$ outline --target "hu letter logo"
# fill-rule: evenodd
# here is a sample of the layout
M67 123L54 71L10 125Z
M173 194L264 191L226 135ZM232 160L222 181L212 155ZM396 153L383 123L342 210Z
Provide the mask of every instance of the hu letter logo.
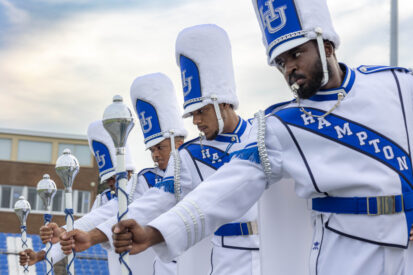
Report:
M273 34L280 30L286 25L287 19L285 14L285 10L287 7L286 5L280 6L282 7L275 8L273 2L276 0L266 0L263 7L262 5L260 8L260 14L262 21L264 29L266 29L269 33ZM280 21L274 27L272 23L276 21ZM264 10L264 6L266 6L265 12Z
M98 164L98 168L100 169L104 167L105 165L105 154L100 155L100 151L99 150L95 152L97 164Z
M140 113L140 118L139 118L143 133L145 134L152 130L152 116L148 117L145 117L145 111L144 111Z
M186 70L183 70L182 73L182 79L184 95L185 97L191 92L192 88L191 79L192 81L192 76L187 77L185 76L186 72Z

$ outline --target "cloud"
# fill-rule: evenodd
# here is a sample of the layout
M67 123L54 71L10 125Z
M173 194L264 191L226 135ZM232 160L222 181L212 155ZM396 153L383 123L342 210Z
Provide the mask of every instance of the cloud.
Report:
M232 42L233 56L240 107L238 111L243 117L251 117L256 110L265 108L271 104L291 99L289 90L280 73L266 64L265 48L262 44L260 30L250 1L222 0L194 1L181 4L146 8L134 6L110 9L87 9L67 14L63 18L29 28L25 32L17 34L6 48L0 48L0 101L4 103L1 112L0 127L18 128L84 134L89 122L101 118L104 108L109 104L114 94L121 94L129 103L129 87L135 77L148 73L160 71L170 76L177 90L178 100L182 104L180 74L175 62L174 47L176 36L184 27L204 23L215 23L227 30ZM386 64L388 60L388 0L362 0L357 2L339 1L329 1L330 7L336 28L342 39L342 44L337 53L340 60L355 66L362 64ZM413 25L412 3L402 0L400 4L402 22L400 38L400 60L405 64L413 64L410 48L409 26ZM0 4L8 7L8 14L17 14L17 23L27 20L27 13L16 8L8 0L0 0ZM135 131L136 147L142 148L141 132L137 124ZM185 121L192 137L198 133L191 125L191 120Z
M26 23L29 21L30 17L27 12L17 7L11 2L7 0L0 0L0 6L3 6L5 13L6 16L11 23L16 24L21 24Z

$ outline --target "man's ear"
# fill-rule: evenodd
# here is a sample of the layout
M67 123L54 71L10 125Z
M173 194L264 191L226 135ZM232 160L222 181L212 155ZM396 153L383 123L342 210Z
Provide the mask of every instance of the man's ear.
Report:
M324 44L325 52L327 58L332 57L334 54L334 48L333 44L329 41L328 40L324 40Z

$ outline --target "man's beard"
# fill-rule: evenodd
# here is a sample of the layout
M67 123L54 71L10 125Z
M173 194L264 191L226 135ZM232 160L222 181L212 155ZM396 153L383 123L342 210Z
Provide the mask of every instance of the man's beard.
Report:
M206 137L207 140L215 140L215 139L218 135L218 131L219 130L215 131L211 137Z
M324 76L322 66L321 60L322 59L318 58L310 75L306 80L306 84L300 86L300 87L297 91L297 95L302 99L307 99L311 97L317 93L320 89L322 84L323 76ZM290 74L290 80L292 77L295 81L301 78L304 78L304 76L300 74L296 74L294 72L291 76ZM329 64L329 63L327 63L328 73L330 76L331 72ZM290 83L291 86L294 83Z

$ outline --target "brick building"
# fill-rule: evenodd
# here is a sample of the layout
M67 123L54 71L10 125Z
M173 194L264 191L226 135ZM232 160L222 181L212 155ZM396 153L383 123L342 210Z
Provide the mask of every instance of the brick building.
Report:
M19 196L23 195L30 203L32 209L27 221L27 231L31 234L37 234L40 227L43 223L44 206L36 191L36 186L45 173L49 174L51 179L55 181L58 189L52 203L52 210L53 220L60 225L64 224L64 186L55 171L55 164L57 159L62 153L65 148L69 148L74 156L79 160L80 166L79 173L75 179L73 186L73 207L76 218L88 212L96 196L98 179L98 169L88 146L87 136L40 132L0 128L0 228L0 232L16 233L20 232L18 219L14 212L14 205Z

